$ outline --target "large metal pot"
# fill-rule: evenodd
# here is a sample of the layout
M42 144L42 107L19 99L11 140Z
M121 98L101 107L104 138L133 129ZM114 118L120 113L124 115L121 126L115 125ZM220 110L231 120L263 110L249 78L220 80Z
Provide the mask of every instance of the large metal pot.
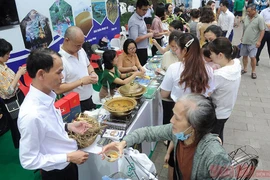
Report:
M122 96L129 97L136 99L140 99L142 95L146 92L146 87L143 86L137 83L132 82L130 83L129 83L118 88L119 92Z
M130 114L137 104L136 100L135 100L131 98L125 97L118 97L111 99L105 102L104 104L104 108L112 114L112 115L117 116L125 116L129 114Z

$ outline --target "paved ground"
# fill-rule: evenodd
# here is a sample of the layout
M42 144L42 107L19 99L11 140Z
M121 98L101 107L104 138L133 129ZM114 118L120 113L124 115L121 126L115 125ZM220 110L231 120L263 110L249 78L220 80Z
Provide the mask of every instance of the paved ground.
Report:
M263 180L270 179L270 102L270 69L269 64L270 60L265 46L261 55L261 60L258 67L256 69L258 78L255 80L251 79L251 75L250 66L248 72L242 76L240 88L238 93L238 97L232 115L225 125L224 140L224 146L227 152L230 152L243 145L250 145L258 152L259 158L259 164L256 170L255 176L250 179L255 180ZM151 159L155 162L159 175L159 180L163 180L167 179L167 169L163 167L163 160L166 152L166 148L161 141L159 142ZM239 40L242 34L242 27L235 29L233 44L239 44Z

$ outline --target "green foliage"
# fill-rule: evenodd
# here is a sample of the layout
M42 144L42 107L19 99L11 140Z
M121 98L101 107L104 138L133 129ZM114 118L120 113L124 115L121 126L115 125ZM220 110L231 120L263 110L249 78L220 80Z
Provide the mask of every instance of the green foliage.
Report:
M120 26L126 26L124 25L128 24L128 20L129 20L132 14L133 13L127 12L123 14L122 14L120 18Z

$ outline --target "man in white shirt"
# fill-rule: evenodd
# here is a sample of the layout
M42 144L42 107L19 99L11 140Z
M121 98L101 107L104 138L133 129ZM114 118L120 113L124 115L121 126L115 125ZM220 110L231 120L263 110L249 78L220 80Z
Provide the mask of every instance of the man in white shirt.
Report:
M270 59L270 0L269 1L269 7L261 11L260 15L262 16L265 22L265 32L262 40L261 43L260 47L259 47L257 52L256 55L257 65L256 63L257 67L259 64L260 56L261 52L264 47L265 43L267 43L267 48L269 57Z
M84 35L81 29L75 26L72 26L67 29L64 36L64 41L61 47L59 52L62 56L63 66L64 67L63 74L64 77L60 86L56 91L57 94L63 94L65 95L72 91L79 93L80 99L81 111L90 110L95 108L95 104L92 101L92 84L98 83L98 77L90 63L86 53L82 47L84 40Z
M223 36L227 38L232 42L233 36L234 32L233 34L234 19L235 17L232 12L230 12L228 8L229 4L228 0L222 0L220 3L220 8L221 12L219 16L218 22L218 26L220 26L223 32Z
M18 119L18 127L21 135L19 151L19 156L22 167L30 170L41 169L42 173L41 174L43 180L55 180L59 179L74 180L78 180L78 168L76 164L83 164L88 158L88 153L78 150L76 141L74 139L70 139L66 131L83 134L89 128L89 124L85 122L76 122L64 124L61 115L61 111L56 109L54 105L56 94L52 91L60 86L63 76L62 74L63 66L60 54L47 48L45 49L38 49L31 52L27 60L27 70L30 76L33 80L30 89L21 106Z

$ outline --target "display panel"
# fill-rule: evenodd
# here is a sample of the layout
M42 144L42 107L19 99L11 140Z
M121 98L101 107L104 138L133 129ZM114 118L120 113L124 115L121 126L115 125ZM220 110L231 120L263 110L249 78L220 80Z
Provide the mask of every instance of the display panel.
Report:
M17 10L15 0L0 0L0 27L6 26L19 24L19 22Z

